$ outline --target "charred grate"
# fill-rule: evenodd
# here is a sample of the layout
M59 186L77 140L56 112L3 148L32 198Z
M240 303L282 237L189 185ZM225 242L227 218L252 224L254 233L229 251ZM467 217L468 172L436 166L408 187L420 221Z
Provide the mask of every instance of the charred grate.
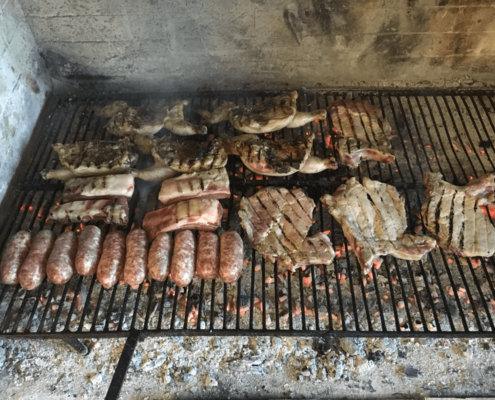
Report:
M46 338L129 336L130 331L153 335L282 335L305 336L474 337L493 337L495 332L494 258L460 259L437 248L421 262L407 262L387 256L379 269L364 277L338 225L317 200L321 195L332 192L350 176L367 177L394 185L405 198L410 231L422 229L419 211L424 199L423 172L441 172L447 181L463 185L471 179L495 170L495 128L494 93L485 91L305 91L298 98L300 111L327 107L331 101L344 98L364 99L381 108L394 129L392 140L396 161L391 166L368 161L352 172L344 167L312 176L298 174L285 178L270 178L249 173L238 159L230 159L227 167L231 178L232 198L222 201L225 209L223 228L240 230L236 206L242 196L251 195L261 186L303 187L316 202L315 219L310 234L320 231L328 232L338 256L333 266L312 266L290 275L262 259L256 252L249 249L245 256L249 261L237 286L226 285L219 281L195 281L181 292L170 280L145 282L136 291L120 283L110 290L104 290L94 278L75 276L65 286L56 286L45 280L39 288L28 292L17 286L0 286L0 336ZM92 106L106 104L115 98L52 98L48 100L10 191L10 195L1 208L0 250L12 234L22 229L36 231L48 227L59 233L68 228L79 229L77 225L53 225L46 222L49 208L59 200L63 184L42 181L38 171L59 166L58 160L51 148L52 143L111 138L104 128L104 121L93 115ZM203 93L167 95L124 95L124 99L133 105L148 104L162 100L185 98L189 100L186 118L199 123L198 108L212 109L225 99L240 104L254 104L272 93L237 92ZM286 129L269 136L280 139L311 132L316 134L314 154L321 156L335 155L335 135L330 118L296 129ZM145 211L156 208L158 186L140 185L131 203L131 224L140 220ZM234 133L227 122L212 127L212 133Z

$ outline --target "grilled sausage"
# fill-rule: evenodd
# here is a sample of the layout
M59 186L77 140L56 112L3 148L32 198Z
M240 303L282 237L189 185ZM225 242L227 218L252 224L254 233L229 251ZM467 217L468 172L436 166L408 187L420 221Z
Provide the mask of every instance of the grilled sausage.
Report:
M173 257L172 259L170 275L172 280L180 287L185 287L192 281L194 274L195 255L196 246L193 233L189 230L179 232L176 236Z
M0 281L4 283L4 284L13 285L18 283L18 272L29 251L31 240L31 234L26 231L20 231L13 236L9 241L4 252L0 266Z
M111 288L119 279L124 266L126 241L125 240L125 233L122 231L114 231L107 234L103 243L102 254L97 269L97 279L104 288Z
M224 231L220 238L220 267L219 272L222 279L225 283L232 283L238 280L242 274L243 262L243 243L239 234L234 231Z
M147 255L147 250L148 242L146 232L142 229L136 229L127 234L126 245L126 260L124 270L124 282L133 287L137 287L143 282L146 277Z
M148 273L151 278L158 281L164 281L168 276L170 272L170 259L173 243L173 239L169 233L161 233L153 241L149 251L148 260Z
M18 274L19 284L26 290L32 290L38 287L42 282L46 275L46 263L51 251L53 247L55 235L51 230L41 230L33 240L28 254L21 267Z
M67 283L71 278L74 272L74 262L77 249L77 237L74 231L67 231L60 235L55 241L52 252L50 254L47 265L46 272L47 276L54 284L61 285Z
M76 271L82 276L92 276L96 271L101 254L102 249L103 237L101 230L97 226L90 225L84 228L79 237L78 243L78 247L76 255L75 264Z
M214 232L204 232L199 232L198 247L196 262L196 273L200 279L214 279L218 277L219 271L219 238Z

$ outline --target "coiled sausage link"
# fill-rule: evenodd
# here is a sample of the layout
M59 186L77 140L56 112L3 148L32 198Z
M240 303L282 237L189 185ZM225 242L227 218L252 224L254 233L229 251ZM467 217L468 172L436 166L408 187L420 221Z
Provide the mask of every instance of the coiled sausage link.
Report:
M71 278L74 272L74 262L77 249L77 237L74 231L68 231L63 233L56 239L51 253L48 260L46 271L48 278L55 284L59 285L67 283Z
M20 269L18 275L19 282L25 290L32 290L38 287L42 282L46 275L46 262L53 247L55 236L51 230L41 230L35 237L32 242L29 252Z
M126 244L126 260L124 270L124 282L133 287L137 287L143 282L146 277L147 257L147 250L148 242L146 232L142 229L134 229L127 235Z
M151 244L148 257L148 273L151 278L158 281L164 281L169 276L170 270L170 261L173 243L173 237L168 233L165 232L158 235Z
M89 225L84 228L79 237L78 242L78 247L76 255L75 264L76 271L82 276L92 276L96 271L101 254L102 249L103 237L101 230L97 226Z
M234 231L224 231L220 238L220 268L219 272L222 279L225 283L232 283L238 280L242 274L243 264L243 243L239 234Z
M124 266L126 241L125 240L126 234L122 231L115 231L107 234L103 243L102 254L97 269L97 279L104 288L111 288L119 279Z
M196 247L194 235L190 230L180 231L176 236L170 274L171 278L177 286L186 287L192 280L194 275L195 265Z
M20 231L13 236L9 241L4 252L0 266L0 281L4 283L4 284L13 285L18 283L18 272L28 254L31 243L31 234L26 231Z
M196 274L202 279L216 279L219 274L219 239L216 233L210 232L205 232L201 231L199 234L197 255L196 262Z

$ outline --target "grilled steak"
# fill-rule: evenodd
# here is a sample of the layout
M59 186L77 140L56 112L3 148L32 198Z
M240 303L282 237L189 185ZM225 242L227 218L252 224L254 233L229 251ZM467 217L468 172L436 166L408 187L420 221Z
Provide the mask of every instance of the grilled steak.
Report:
M222 206L218 200L206 199L193 199L164 207L155 211L149 212L145 215L143 222L143 229L147 232L149 240L153 240L159 233L190 229L195 229L205 231L213 231L221 226L221 219L223 215L223 210Z
M426 173L424 179L426 190L426 201L422 207L422 213L423 221L429 233L435 237L441 247L463 257L491 257L495 252L495 229L485 213L480 206L486 205L494 201L495 183L493 174L489 174L472 181L465 186L459 187L443 181L441 173Z
M49 210L49 220L65 223L73 223L93 221L103 221L108 224L127 225L129 212L127 200L120 198L118 199L111 199L76 201L54 206Z
M116 141L100 141L78 142L71 144L65 144L57 143L53 145L53 149L58 153L61 164L68 168L75 174L79 176L86 176L116 174L125 172L136 164L139 156L132 149L132 145L127 139Z
M122 197L128 199L132 197L134 190L134 177L129 174L123 174L119 175L109 175L97 177L78 178L69 180L65 185L62 197L62 203L79 200L112 198L117 197Z
M316 157L310 156L312 146L314 138L314 134L300 136L295 139L286 139L277 141L266 139L262 139L254 135L243 135L224 140L227 153L232 154L239 155L247 168L254 172L262 175L275 176L285 176L293 174L297 172L310 173L317 173L327 169L336 169L338 166L333 158L323 160Z
M365 274L369 272L373 265L379 266L382 261L380 256L389 254L400 259L411 260L419 260L425 254L433 249L436 244L435 240L427 236L413 235L404 233L407 227L404 200L393 186L366 178L364 178L362 186L356 178L351 178L346 184L339 187L333 196L325 195L320 200L329 207L329 211L342 227L345 236L350 243Z
M118 136L123 136L131 134L139 134L152 135L165 128L178 135L189 136L187 135L206 134L207 130L206 126L192 124L184 120L183 107L188 104L188 101L183 100L168 104L159 104L150 108L146 107L132 108L124 101L117 101L95 111L96 115L109 118L106 127L109 132Z
M152 149L152 153L155 160L172 169L178 172L189 173L224 167L226 165L228 157L220 141L217 139L207 142L185 141L179 142L166 137L156 140Z
M288 94L277 96L266 100L262 103L249 107L239 107L232 103L224 103L211 113L205 110L198 110L202 117L203 123L212 124L224 121L230 121L234 128L246 133L257 134L276 131L286 127L295 128L303 125L313 120L326 118L326 110L318 110L311 112L296 112L297 91L294 91Z
M241 199L239 214L243 226L252 245L260 254L271 262L277 261L287 269L293 271L302 266L313 264L329 264L333 261L335 254L328 236L321 232L311 237L306 236L312 224L312 216L315 205L313 200L307 197L301 189L291 189L270 187L260 190L253 196Z
M391 127L387 119L382 117L381 110L365 101L359 100L355 101L349 100L339 100L330 104L330 112L334 129L342 137L338 138L337 144L341 163L353 168L357 167L361 161L372 160L390 164L394 162L395 158L391 151L391 146L389 135L391 131Z
M220 168L207 171L197 172L189 174L184 174L178 177L163 181L159 195L159 200L166 205L196 198L221 199L230 197L229 178L225 168Z

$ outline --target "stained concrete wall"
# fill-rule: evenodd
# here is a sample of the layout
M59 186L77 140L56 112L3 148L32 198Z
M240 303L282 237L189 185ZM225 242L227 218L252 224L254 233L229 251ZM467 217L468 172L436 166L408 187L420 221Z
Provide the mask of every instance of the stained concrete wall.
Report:
M15 171L23 151L30 137L49 90L51 82L44 65L44 61L40 58L37 46L24 17L22 9L16 0L0 0L0 160L0 203L3 198L11 178Z
M92 83L96 80L96 89L107 86L161 89L178 88L236 88L248 85L261 88L305 85L309 87L357 84L421 83L427 85L440 80L458 80L470 75L473 79L490 82L495 82L495 3L491 0L181 0L20 0L31 28L46 60L52 75L59 78L59 82Z

